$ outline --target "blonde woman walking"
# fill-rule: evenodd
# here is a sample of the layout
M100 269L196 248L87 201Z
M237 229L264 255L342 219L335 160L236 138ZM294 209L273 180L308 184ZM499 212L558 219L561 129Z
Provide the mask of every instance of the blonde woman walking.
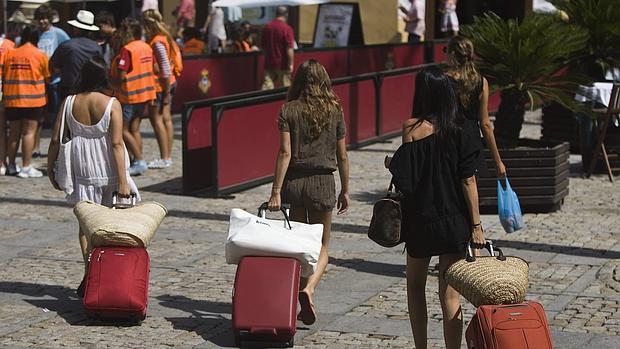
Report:
M269 210L278 210L283 202L291 205L290 220L312 224L323 224L322 246L316 270L308 279L302 279L299 296L301 310L298 317L305 325L312 325L316 320L316 313L313 299L314 291L320 280L328 263L328 252L333 208L338 207L338 214L346 213L349 204L348 183L349 168L345 137L345 127L343 117L343 110L332 89L330 79L324 67L314 59L300 64L288 93L288 101L280 111L278 122L280 133L280 147L276 163L275 176L269 201ZM341 183L341 191L336 200L334 173L338 169Z
M468 122L474 123L480 130L479 134L483 135L487 147L490 152L495 163L496 174L498 178L504 178L506 174L506 168L501 159L495 139L493 131L493 126L490 120L488 110L489 88L488 81L476 70L474 62L474 49L473 44L470 40L460 36L456 36L449 41L447 48L447 64L448 62L447 74L453 79L461 113ZM485 174L488 172L482 152L477 160L477 166L478 174ZM478 137L481 143L484 143L482 138Z

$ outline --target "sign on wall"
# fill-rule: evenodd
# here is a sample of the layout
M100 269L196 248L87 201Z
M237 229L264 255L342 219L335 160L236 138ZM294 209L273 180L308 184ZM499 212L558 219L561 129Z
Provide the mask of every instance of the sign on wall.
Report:
M354 4L324 4L319 6L319 11L317 15L317 24L315 28L314 43L314 47L319 48L343 47L348 45L352 19L354 8Z

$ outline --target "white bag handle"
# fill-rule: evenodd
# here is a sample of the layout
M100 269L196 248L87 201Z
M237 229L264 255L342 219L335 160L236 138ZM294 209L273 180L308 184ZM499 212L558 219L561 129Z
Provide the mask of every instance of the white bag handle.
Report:
M59 134L59 141L62 145L63 143L63 139L64 131L66 120L67 104L68 104L71 97L74 97L72 96L68 96L65 100L63 107L63 110L61 118L61 124Z

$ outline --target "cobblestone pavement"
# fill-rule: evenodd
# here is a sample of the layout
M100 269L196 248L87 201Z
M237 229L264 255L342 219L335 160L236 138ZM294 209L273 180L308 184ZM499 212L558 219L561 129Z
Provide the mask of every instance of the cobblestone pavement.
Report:
M169 208L169 214L149 249L152 261L148 316L141 326L117 326L92 322L85 317L75 293L83 269L77 241L77 222L59 192L54 191L46 178L24 180L14 177L0 177L0 348L155 348L232 347L230 300L235 268L225 263L223 247L227 232L228 213L234 206L254 211L257 205L268 198L269 184L223 199L180 196L180 144L175 145L175 167L163 170L152 170L135 179L144 199L162 202ZM510 235L503 232L495 215L482 216L487 235L509 254L521 256L530 262L530 286L528 298L541 301L545 306L557 348L620 348L620 188L600 175L586 181L575 170L570 181L570 193L560 211L548 214L529 214L525 216L526 229ZM369 241L365 235L374 200L381 196L389 180L381 160L400 144L398 138L351 152L351 196L353 200L349 214L335 217L329 268L317 292L318 320L314 326L298 328L296 348L414 348L407 312L402 248L384 249ZM429 269L427 292L429 311L429 347L442 347L441 313L437 293L437 273L434 259ZM146 158L156 156L156 143L147 121L143 124ZM529 114L523 134L532 137L540 136L536 113ZM463 300L465 320L471 319L474 308ZM571 156L572 167L578 168L579 158ZM44 168L42 159L34 163Z

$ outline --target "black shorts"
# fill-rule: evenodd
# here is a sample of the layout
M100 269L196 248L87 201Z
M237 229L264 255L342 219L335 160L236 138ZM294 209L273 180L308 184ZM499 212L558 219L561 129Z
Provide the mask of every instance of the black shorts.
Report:
M46 107L23 108L17 107L6 107L5 110L6 119L9 121L17 121L26 119L29 120L33 120L37 121L42 122L45 116L46 111Z

